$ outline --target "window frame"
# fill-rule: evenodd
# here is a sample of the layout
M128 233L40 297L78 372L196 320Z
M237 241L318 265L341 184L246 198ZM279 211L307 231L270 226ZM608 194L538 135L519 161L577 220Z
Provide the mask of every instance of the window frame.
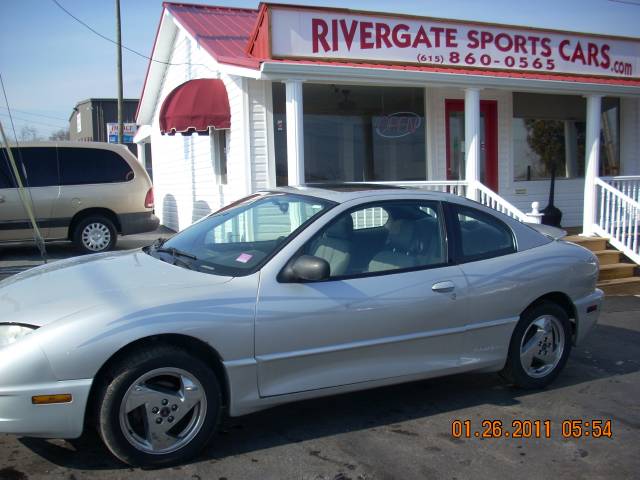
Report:
M60 167L57 146L13 146L11 147L21 181L25 188L48 188L60 186ZM33 185L32 180L36 175L31 167L34 166L33 162L46 162L46 156L44 160L39 158L35 159L39 155L44 155L48 151L53 155L48 160L51 164L55 164L55 178L56 182L52 183L48 181L43 185ZM16 178L10 165L9 166L11 175L15 186L6 188L18 188L18 183ZM54 156L55 160L51 160Z
M80 146L76 147L63 145L56 147L57 151L59 182L60 187L76 187L89 186L108 185L127 184L131 183L136 179L137 174L135 169L125 156L116 151L109 148L96 148ZM82 150L88 155L93 151L107 152L118 157L128 168L130 173L132 173L131 177L127 181L127 179L119 181L105 181L89 183L88 182L78 183L65 183L64 173L65 151Z
M452 202L442 202L445 212L445 216L451 248L447 249L450 255L449 259L452 263L459 265L496 258L518 253L517 238L512 228L505 222L494 215L474 207ZM462 247L460 223L458 219L459 209L472 211L474 213L478 213L480 217L487 217L504 227L511 237L513 247L507 251L507 249L470 256L463 255Z
M278 283L320 283L373 277L398 274L446 267L454 264L451 259L451 250L449 246L449 230L447 224L446 212L443 206L443 202L439 200L408 198L406 199L384 200L379 200L360 204L352 207L339 213L332 219L324 225L294 253L281 269L277 276ZM445 261L441 263L432 265L423 265L419 266L372 272L368 272L337 276L318 281L298 279L293 281L289 280L285 280L285 272L293 263L297 258L304 254L304 249L320 235L334 224L344 215L350 215L355 211L369 208L373 208L382 204L402 203L411 202L433 203L438 214L440 231L442 238L444 249L444 255ZM383 228L383 226L371 228Z
M265 197L285 194L294 197L299 197L305 199L312 199L326 204L326 208L307 220L299 226L289 235L285 241L253 267L245 271L239 272L232 277L243 277L255 274L256 272L260 271L288 245L296 238L330 211L337 207L339 203L322 197L306 194L273 190L265 190L240 199L221 209L202 218L202 220L218 215L225 215L227 211L240 205L244 202L248 200L246 207L258 200ZM151 247L144 247L143 251L150 255L152 250ZM228 276L228 275L198 271L203 274Z
M210 147L210 152L212 157L215 179L217 185L228 185L228 158L227 143L229 138L228 129L216 129L212 127L209 127Z

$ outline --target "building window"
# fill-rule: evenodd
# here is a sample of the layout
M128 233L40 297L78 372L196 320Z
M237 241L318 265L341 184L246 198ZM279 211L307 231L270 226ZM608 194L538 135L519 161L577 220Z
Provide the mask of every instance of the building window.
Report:
M305 173L305 182L361 181L423 180L427 178L424 102L424 89L368 86L313 84L303 84L303 105ZM277 185L287 184L286 148L285 86L274 82L273 87L274 139Z
M228 140L227 130L218 130L210 128L209 132L211 143L211 148L214 172L217 184L222 185L227 185L227 164Z
M554 168L557 178L584 178L585 163L586 98L575 96L513 93L513 111L512 134L514 157L514 181L541 180L550 178ZM600 176L617 175L619 171L619 98L604 98L602 102L601 129Z

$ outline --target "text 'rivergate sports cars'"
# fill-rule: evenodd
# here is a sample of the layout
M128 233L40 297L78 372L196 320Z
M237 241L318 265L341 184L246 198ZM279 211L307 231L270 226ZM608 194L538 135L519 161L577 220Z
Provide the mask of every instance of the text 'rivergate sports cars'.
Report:
M579 246L547 236L538 230L467 199L447 194L367 185L284 187L255 194L203 219L168 240L136 251L100 254L60 261L29 270L0 283L0 432L43 437L75 438L88 426L95 426L110 452L129 464L157 467L186 460L206 446L223 412L237 416L291 401L468 371L500 372L510 382L525 388L539 388L553 381L565 364L573 344L581 343L598 319L603 294L595 287L599 264L592 253Z

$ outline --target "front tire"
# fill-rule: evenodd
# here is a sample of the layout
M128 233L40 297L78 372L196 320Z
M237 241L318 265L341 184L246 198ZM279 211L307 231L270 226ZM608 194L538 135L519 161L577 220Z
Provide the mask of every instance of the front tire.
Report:
M117 231L115 226L112 221L103 216L95 215L82 219L74 228L72 237L76 247L84 253L98 253L112 250L115 246L117 238Z
M221 409L221 399L220 388L215 373L201 360L177 348L166 346L155 346L125 357L113 367L107 376L112 379L103 383L99 397L98 414L98 430L107 448L120 460L130 465L151 468L165 467L186 461L199 453L209 441L219 421Z
M501 374L505 379L519 387L529 389L543 388L552 382L558 375L565 365L571 350L571 326L565 311L555 303L547 302L541 302L531 307L524 312L514 331L510 342L507 362Z

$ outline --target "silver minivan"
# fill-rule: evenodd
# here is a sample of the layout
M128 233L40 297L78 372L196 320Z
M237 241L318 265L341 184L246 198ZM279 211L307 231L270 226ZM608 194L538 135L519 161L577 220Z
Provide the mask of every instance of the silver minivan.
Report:
M115 245L118 234L125 235L150 231L157 228L159 221L154 214L154 200L152 184L148 174L132 153L123 145L92 142L30 142L11 147L22 181L31 200L38 225L46 241L69 240L74 242L80 250L91 253L111 250ZM18 242L33 241L33 231L25 208L21 200L6 148L1 148L0 153L0 244Z

